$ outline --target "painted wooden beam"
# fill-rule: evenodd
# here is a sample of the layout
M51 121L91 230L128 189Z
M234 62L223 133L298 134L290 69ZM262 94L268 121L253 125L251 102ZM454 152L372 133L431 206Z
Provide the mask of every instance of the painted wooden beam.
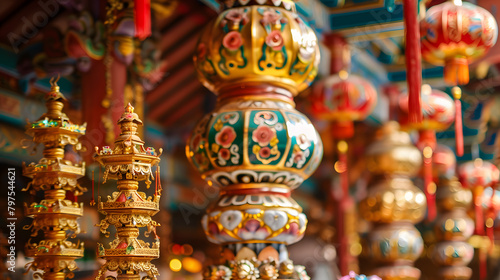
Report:
M157 120L161 117L166 114L172 109L176 106L176 110L182 110L182 108L192 102L187 102L187 104L182 104L181 101L187 96L194 91L198 90L202 91L202 84L195 80L196 79L193 75L193 82L189 83L185 85L178 91L174 91L171 95L165 96L158 102L158 106L152 107L149 114L149 118L154 119L152 120Z

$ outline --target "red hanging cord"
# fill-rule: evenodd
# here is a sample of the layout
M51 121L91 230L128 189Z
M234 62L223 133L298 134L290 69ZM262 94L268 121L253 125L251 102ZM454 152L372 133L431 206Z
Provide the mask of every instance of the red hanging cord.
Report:
M487 277L487 250L482 245L479 249L479 279L482 280L486 279Z
M346 231L345 220L347 211L349 196L349 186L347 154L348 149L348 145L346 141L342 140L337 143L338 156L339 160L334 169L340 174L340 183L342 191L342 197L340 203L340 212L338 216L341 217L338 230L340 247L339 248L339 268L342 274L346 274L348 270L349 264L348 265L349 253L348 234Z
M135 27L135 37L139 38L139 39L143 40L151 35L151 9L150 0L134 0L134 11L135 21L134 19Z
M452 90L453 96L455 100L455 128L456 148L456 152L459 157L463 156L464 150L463 135L462 114L462 110L461 103L460 99L462 94L461 90L458 86L454 86Z
M418 20L418 10L417 12L418 5L416 0L403 0L406 44L405 56L406 60L406 73L408 84L408 92L409 123L420 123L422 120L421 99L420 94L422 77L421 76L421 60L420 37L420 28Z
M482 204L483 190L484 190L483 186L475 186L473 190L474 201L475 223L475 234L480 235L484 235L484 220Z
M436 216L436 205L435 201L436 185L433 181L432 174L432 168L433 160L432 162L433 151L430 146L425 146L423 150L424 162L423 177L424 175L424 192L426 196L427 200L428 211L427 216L427 221L433 221Z

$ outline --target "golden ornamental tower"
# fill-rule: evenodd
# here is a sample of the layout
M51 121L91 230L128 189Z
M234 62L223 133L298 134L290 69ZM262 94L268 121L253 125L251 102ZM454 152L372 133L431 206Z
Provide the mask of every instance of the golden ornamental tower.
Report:
M408 134L399 130L399 125L395 122L390 122L381 128L377 135L377 139L367 148L367 166L373 177L366 197L360 204L360 213L365 220L373 222L374 227L370 232L368 239L368 246L364 249L374 260L378 267L372 273L386 280L416 280L420 278L420 270L413 267L413 263L420 255L423 249L423 241L421 235L414 225L424 218L426 211L426 199L424 193L412 183L411 178L419 172L422 162L421 154L418 148L413 145Z
M85 172L85 164L74 162L68 158L64 148L68 145L72 145L75 151L79 151L83 148L78 138L85 134L86 125L79 126L72 123L62 111L65 99L59 90L59 86L51 80L51 90L46 96L46 102L47 112L36 121L28 124L26 133L32 137L35 145L44 144L43 158L37 163L32 163L27 166L23 163L23 175L33 179L23 191L28 191L33 195L42 190L45 198L40 202L35 202L25 206L26 215L33 218L31 225L24 227L31 230L32 239L26 244L26 256L34 258L34 261L27 264L28 270L38 271L34 275L47 280L62 280L73 277L72 271L77 268L76 259L84 256L84 244L77 241L76 243L70 240L80 233L80 228L77 219L83 215L83 203L76 202L76 197L87 191L76 182Z
M455 175L456 162L455 155L452 150L442 145L438 145L433 155L434 159L433 163L434 175L438 180L436 196L436 200L439 212L434 227L437 242L431 249L430 254L434 262L440 266L439 274L442 279L447 280L468 280L472 275L472 269L467 266L471 261L474 255L474 247L467 242L472 235L474 230L474 222L469 216L467 212L471 207L473 198L471 190L464 188Z
M137 129L142 122L129 103L118 122L121 132L117 138L113 149L107 146L100 149L96 146L95 160L105 168L104 175L104 182L109 179L116 180L118 191L107 197L107 201L103 202L98 197L98 210L106 217L99 222L100 231L108 237L110 233L108 229L110 225L116 228L116 238L106 246L98 243L98 256L107 261L100 269L96 279L100 279L106 271L116 271L117 277L107 275L106 279L129 280L141 280L140 272L147 274L142 279L155 279L159 274L157 268L150 261L159 257L159 250L160 242L156 232L156 226L160 225L150 218L159 211L159 203L161 190L156 187L154 197L148 196L143 192L139 192L139 182L144 181L149 189L151 179L155 179L158 187L159 171L154 176L153 167L159 163L162 149L157 154L153 148L144 146L144 141L138 136ZM144 236L153 238L152 244L139 239L139 232L141 227L147 227Z
M220 196L208 210L201 223L210 242L222 245L222 265L209 266L203 275L204 279L309 279L303 266L293 264L288 257L286 245L295 243L303 237L306 229L307 219L301 208L291 196L291 191L296 188L315 171L321 160L323 149L321 140L316 130L307 117L296 110L293 97L308 87L316 76L319 54L316 35L301 19L296 11L295 3L290 0L241 0L223 2L224 10L204 31L198 43L194 59L200 79L206 87L218 95L218 102L214 111L203 118L195 128L186 146L187 157L209 185L220 186Z

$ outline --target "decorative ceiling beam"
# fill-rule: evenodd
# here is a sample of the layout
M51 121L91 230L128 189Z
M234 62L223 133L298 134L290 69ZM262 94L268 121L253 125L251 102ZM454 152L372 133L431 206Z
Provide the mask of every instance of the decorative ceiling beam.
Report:
M180 105L180 103L184 98L184 97L188 95L194 91L197 90L201 91L202 87L200 83L196 81L196 77L193 77L193 82L189 83L184 86L178 91L173 91L173 94L166 96L164 96L158 106L154 107L150 110L149 117L152 119L157 120L168 112L173 108L177 106L176 110L181 109L185 106L187 106L187 104Z
M185 102L184 105L175 110L175 112L167 115L168 117L161 123L166 127L168 127L177 123L187 114L190 114L189 118L191 119L195 117L192 115L195 111L197 115L203 113L199 110L196 109L201 106L203 99L204 101L204 96L200 94L198 94L193 97L189 99L189 102Z
M146 103L150 105L156 103L162 97L167 94L177 85L182 82L185 81L187 76L193 76L194 71L195 71L194 67L191 63L187 63L182 66L178 71L173 72L170 76L166 77L164 81L147 94L145 98Z

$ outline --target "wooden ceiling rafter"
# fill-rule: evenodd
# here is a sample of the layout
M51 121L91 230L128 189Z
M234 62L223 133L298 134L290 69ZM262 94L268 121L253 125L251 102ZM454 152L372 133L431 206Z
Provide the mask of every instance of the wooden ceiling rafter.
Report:
M204 94L196 94L193 98L190 97L188 101L184 102L184 106L177 108L173 114L167 116L167 117L163 123L166 127L168 127L172 125L180 123L182 119L184 123L183 117L186 115L190 114L188 119L193 119L192 111L193 112L198 112L202 113L201 110L195 110L200 107L201 107L204 100Z
M180 82L186 81L186 77L190 76L191 78L194 71L194 67L192 63L187 63L183 65L178 70L172 73L162 82L147 94L145 98L146 103L151 106L157 103L162 96L167 92L168 92L173 88Z
M152 119L160 121L163 117L171 114L170 110L174 109L176 111L181 108L186 104L182 102L191 94L196 91L201 91L202 87L201 83L195 80L196 82L187 83L186 85L180 85L180 88L176 87L171 90L169 95L164 95L162 99L155 103L160 104L150 109L149 116Z

